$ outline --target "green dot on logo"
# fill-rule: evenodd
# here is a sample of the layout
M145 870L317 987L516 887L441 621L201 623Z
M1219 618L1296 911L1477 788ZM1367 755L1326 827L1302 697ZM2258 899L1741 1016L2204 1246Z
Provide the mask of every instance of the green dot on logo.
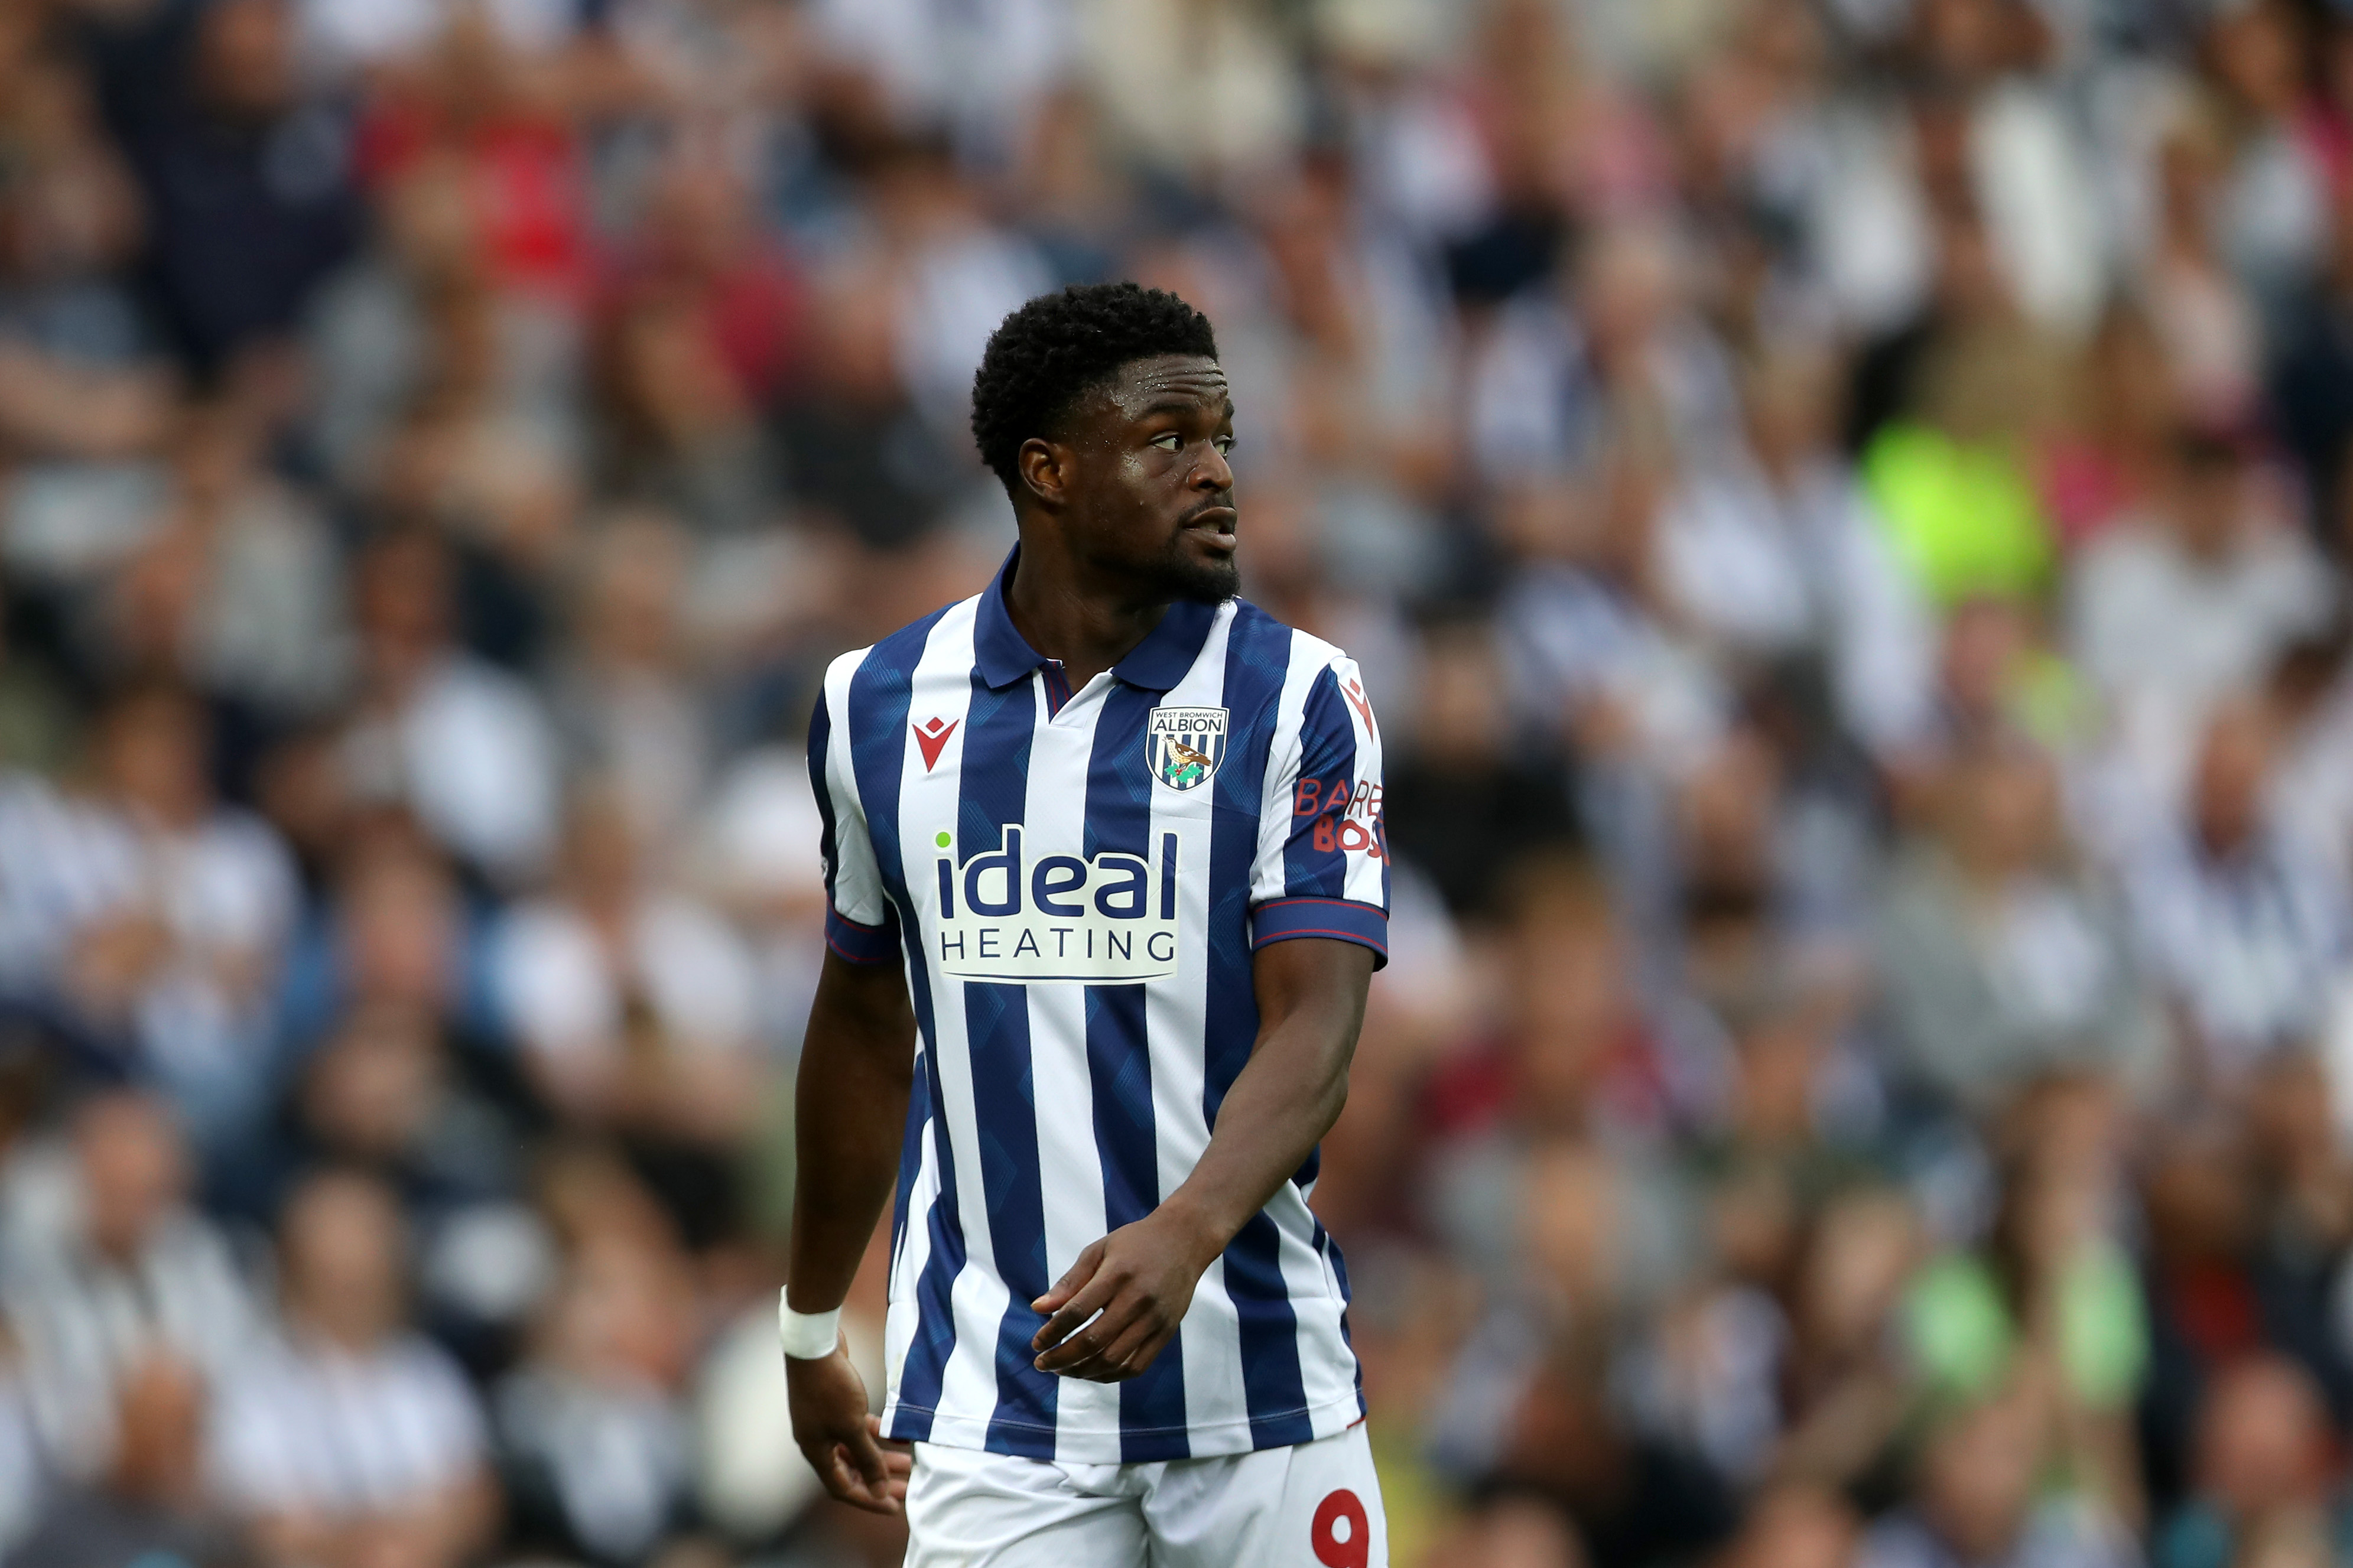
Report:
M944 848L948 847L952 841L951 835L945 831L941 831L936 836L935 842L937 846Z

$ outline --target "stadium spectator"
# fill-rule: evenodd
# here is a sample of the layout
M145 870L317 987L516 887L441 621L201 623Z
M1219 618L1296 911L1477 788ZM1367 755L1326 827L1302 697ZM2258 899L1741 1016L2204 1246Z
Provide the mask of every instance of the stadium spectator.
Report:
M2212 1386L2200 1418L2197 1493L2161 1525L2150 1558L2158 1568L2204 1568L2238 1560L2242 1552L2266 1554L2285 1549L2269 1542L2301 1539L2318 1561L2342 1554L2347 1524L2332 1478L2325 1409L2307 1373L2282 1359L2258 1357L2229 1370Z
M489 990L480 932L447 862L403 822L343 826L331 900L295 944L280 1000L280 1034L292 1061L299 1061L347 1016L376 1010L425 1016L462 1049L483 1055L504 1042L502 1025Z
M95 1484L60 1495L8 1561L45 1568L113 1568L121 1563L157 1560L184 1562L193 1568L238 1568L252 1559L240 1533L210 1507L205 1494L205 1392L202 1381L190 1368L156 1356L131 1369L121 1384L111 1457Z
M780 393L770 416L787 484L808 525L883 552L903 546L938 525L956 497L959 474L952 447L927 424L913 400L899 366L893 296L882 281L863 272L848 272L821 285L807 377Z
M1434 628L1422 641L1421 706L1409 731L1409 743L1388 768L1382 804L1392 842L1429 876L1459 918L1493 917L1504 860L1503 840L1528 851L1567 847L1577 840L1573 777L1565 760L1546 747L1514 746L1504 704L1493 628L1477 623Z
M588 546L567 653L552 679L554 714L571 773L611 778L633 828L651 846L667 847L684 831L692 810L708 795L716 737L709 703L698 681L682 605L695 562L689 542L675 526L657 513L615 517Z
M118 1403L124 1382L153 1355L174 1356L197 1375L224 1379L248 1352L266 1321L223 1228L193 1205L190 1153L167 1106L151 1094L117 1091L94 1097L77 1110L60 1166L48 1170L21 1155L11 1173L12 1213L5 1241L5 1277L0 1302L23 1352L23 1392L50 1461L78 1480L92 1479L119 1451Z
M482 1413L462 1373L446 1353L407 1327L407 1237L395 1197L372 1179L329 1170L306 1181L289 1200L279 1229L283 1329L222 1380L209 1440L223 1494L251 1524L269 1561L284 1563L397 1561L451 1566L469 1560L489 1536L497 1510Z
M2117 1521L2137 1521L2146 1510L2128 1413L2147 1372L2149 1334L2131 1262L2101 1226L2106 1172L2077 1148L2058 1148L2046 1129L2042 1145L2021 1152L2004 1179L1987 1244L1977 1252L1932 1258L1913 1280L1903 1312L1910 1352L1930 1395L1966 1407L2006 1399L2029 1401L2040 1412L2027 1419L2050 1430L2050 1462L2065 1466L2074 1489ZM2063 1136L2076 1119L2050 1113L2053 1098L2046 1092L2044 1119Z
M2126 743L2147 748L2141 765L2160 778L2211 700L2263 679L2274 658L2299 638L2322 629L2333 598L2302 534L2257 511L2248 464L2226 440L2192 434L2178 440L2155 500L2155 516L2117 526L2087 548L2079 566L2072 614L2075 657L2084 675L2117 704Z
M2328 266L2300 292L2288 324L2273 338L2270 395L2283 437L2301 462L2310 502L2309 522L2327 547L2341 552L2348 499L2346 477L2348 452L2353 450L2353 400L2346 394L2346 371L2353 365L2353 328L2348 325L2347 300L2353 296L2353 201L2340 194L2334 204Z
M570 1255L531 1354L498 1386L496 1406L525 1535L600 1563L639 1562L687 1521L694 1455L681 1394L694 1356L692 1287L687 1260L670 1226L624 1173L606 1172L605 1209L570 1237Z
M101 1038L116 1043L134 1069L168 1087L193 1135L208 1154L258 1109L268 1089L268 998L284 942L297 914L297 885L284 847L263 822L217 800L212 785L209 714L195 700L168 686L128 689L104 707L94 733L87 791L63 803L63 816L30 828L68 921L53 980L62 1001Z
M555 746L541 700L530 688L454 644L452 566L442 542L413 529L378 539L354 568L355 616L360 648L357 687L343 742L343 766L361 797L406 805L445 848L493 879L521 879L542 869L554 847L558 811Z
M2043 1452L2034 1435L2044 1415L2031 1393L2018 1392L1986 1400L1948 1415L1927 1443L1910 1501L1867 1531L1854 1561L1863 1568L1927 1568L1937 1563L2052 1564L2056 1568L2124 1568L2139 1559L2116 1521L2085 1500L2063 1491L2038 1498L2035 1477Z
M1889 751L1917 741L1925 721L1932 645L1917 584L1893 548L1851 470L1831 447L1827 367L1786 354L1746 367L1742 379L1746 440L1726 446L1724 461L1693 465L1659 525L1660 571L1676 604L1737 670L1810 659L1836 704L1841 728L1875 750Z
M122 676L149 679L185 679L251 725L315 714L333 696L348 651L341 605L340 564L324 520L302 494L269 471L260 451L269 416L249 395L190 405L172 439L167 492L112 584L104 643L92 663L119 666ZM221 773L235 777L245 758L233 758Z
M494 981L531 1073L548 1100L574 1121L620 1136L690 1238L703 1245L725 1236L737 1218L736 1181L728 1152L747 1128L757 1103L746 1094L754 1074L753 968L737 935L704 906L649 879L636 830L613 790L591 785L575 800L557 896L518 905L492 941Z
M1953 764L1942 781L1940 832L1915 847L1890 881L1879 921L1879 965L1888 1018L1892 1065L1910 1087L1981 1112L1995 1108L2034 1077L2054 1068L2096 1068L2147 1089L2162 1070L2163 1039L2116 901L2086 873L2072 865L2061 836L2055 774L2047 758L2018 744L1989 747Z
M2320 847L2300 837L2269 808L2276 720L2259 701L2224 700L2209 719L2197 756L2187 810L2155 834L2128 867L2126 884L2144 953L2194 1038L2191 1059L2203 1080L2221 1086L2242 1078L2249 1065L2271 1051L2294 1047L2317 1035L2327 1005L2329 980L2353 936L2353 914Z
M350 163L350 123L341 105L309 95L299 72L296 8L290 0L238 0L216 5L164 5L131 8L99 21L91 53L100 100L147 201L145 272L174 342L195 364L215 373L289 331L313 288L348 255L359 238L359 215Z

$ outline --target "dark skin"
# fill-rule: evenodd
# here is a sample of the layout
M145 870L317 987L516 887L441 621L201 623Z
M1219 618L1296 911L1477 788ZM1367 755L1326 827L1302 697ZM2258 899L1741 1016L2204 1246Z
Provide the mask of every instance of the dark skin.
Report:
M1140 645L1176 597L1222 599L1235 593L1236 511L1229 463L1234 411L1224 374L1214 360L1173 355L1137 362L1076 410L1064 442L1032 437L1016 459L1023 493L1015 497L1023 551L1008 598L1013 622L1031 647L1060 660L1074 691Z
M1222 371L1212 359L1172 355L1135 362L1072 412L1060 440L1034 437L1020 448L1015 507L1023 547L1008 598L1014 623L1031 647L1060 659L1075 691L1134 649L1176 598L1221 599L1233 592L1232 407ZM1220 1105L1209 1143L1191 1174L1150 1214L1089 1245L1032 1308L1048 1319L1031 1344L1039 1370L1108 1384L1141 1375L1176 1333L1202 1275L1305 1160L1340 1114L1372 971L1372 952L1353 942L1304 938L1267 945L1252 960L1260 1023L1250 1058ZM798 1155L788 1303L796 1312L828 1311L842 1301L892 1190L913 1075L915 1026L902 973L896 966L855 966L828 952L812 1008L798 1079ZM793 1426L803 1451L836 1499L879 1513L902 1507L912 1458L881 1439L860 1378L839 1348L829 1358L786 1361Z

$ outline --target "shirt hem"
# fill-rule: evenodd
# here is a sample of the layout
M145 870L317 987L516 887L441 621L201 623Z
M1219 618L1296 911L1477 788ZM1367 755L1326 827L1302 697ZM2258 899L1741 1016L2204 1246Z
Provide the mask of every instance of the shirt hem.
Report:
M992 1428L1042 1439L1054 1460L1070 1463L1123 1464L1127 1447L1180 1436L1186 1440L1186 1458L1207 1458L1285 1447L1341 1433L1366 1416L1361 1394L1353 1393L1335 1401L1210 1425L1072 1430L1013 1420L944 1415L935 1408L891 1404L883 1420L885 1440L924 1442L953 1448L991 1451L987 1439ZM1256 1426L1307 1420L1312 1429L1322 1416L1345 1412L1349 1419L1329 1432L1285 1441L1259 1442L1253 1434ZM899 1425L901 1416L930 1416L930 1431L921 1434L902 1431Z

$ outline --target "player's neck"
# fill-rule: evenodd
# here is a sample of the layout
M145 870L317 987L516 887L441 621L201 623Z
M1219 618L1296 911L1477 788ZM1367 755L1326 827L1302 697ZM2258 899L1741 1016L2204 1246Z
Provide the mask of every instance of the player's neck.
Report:
M1008 607L1016 629L1035 651L1060 662L1071 689L1075 691L1133 651L1155 628L1168 608L1167 601L1131 603L1082 580L1071 563L1052 555L1024 549L1008 589Z

